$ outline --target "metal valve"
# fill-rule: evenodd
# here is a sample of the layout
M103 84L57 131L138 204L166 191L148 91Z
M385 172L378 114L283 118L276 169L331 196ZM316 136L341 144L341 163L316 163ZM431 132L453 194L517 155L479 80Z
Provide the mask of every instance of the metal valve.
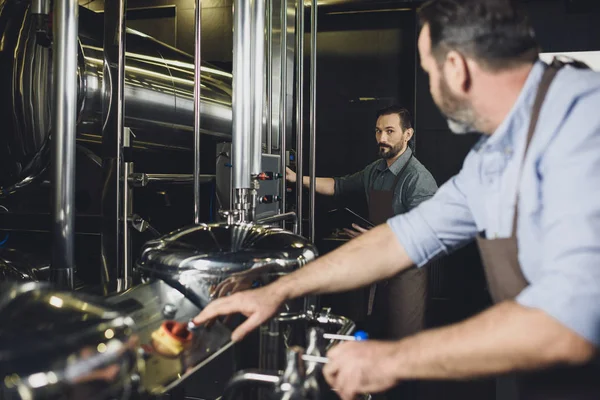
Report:
M230 225L235 224L238 220L239 222L240 211L238 210L219 210L219 214L222 218L226 220L226 223Z
M259 198L258 201L261 204L272 204L272 203L280 201L280 196L276 195L264 195Z

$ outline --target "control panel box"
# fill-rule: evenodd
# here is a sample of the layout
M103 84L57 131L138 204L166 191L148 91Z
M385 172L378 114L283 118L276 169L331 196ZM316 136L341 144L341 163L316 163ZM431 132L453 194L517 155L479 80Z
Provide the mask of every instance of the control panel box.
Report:
M280 185L283 184L282 179L277 178L280 174L280 155L264 154L262 156L261 172L273 176L273 179L265 180L259 182L258 200L262 200L257 205L256 218L259 219L278 214L280 205L279 197L280 195ZM218 208L228 210L233 208L233 200L232 163L231 143L226 142L217 144L216 171L216 190L217 204Z

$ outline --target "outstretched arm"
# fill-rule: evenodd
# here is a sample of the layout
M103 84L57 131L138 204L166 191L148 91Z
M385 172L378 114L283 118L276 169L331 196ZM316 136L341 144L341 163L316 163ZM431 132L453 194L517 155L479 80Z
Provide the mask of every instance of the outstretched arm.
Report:
M316 177L316 182L315 191L320 194L329 196L333 196L335 193L335 182L333 178ZM297 179L296 173L290 169L286 167L286 180L291 183L296 183ZM303 176L303 186L310 187L310 181L308 176Z
M430 330L396 342L369 342L345 343L335 347L328 353L329 362L324 369L324 375L331 386L338 391L342 399L354 399L357 394L382 392L405 380L454 379L469 379L517 371L536 370L557 365L577 365L585 363L592 359L596 353L594 345L560 323L541 310L528 308L513 302L506 302L497 305L463 322L449 326Z

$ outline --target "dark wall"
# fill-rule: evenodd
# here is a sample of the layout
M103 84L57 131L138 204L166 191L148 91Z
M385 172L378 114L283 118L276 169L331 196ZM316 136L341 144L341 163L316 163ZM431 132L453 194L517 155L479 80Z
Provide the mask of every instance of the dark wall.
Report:
M404 11L388 12L367 12L344 14L323 12L319 14L317 69L317 136L316 169L318 176L339 176L359 171L378 158L375 134L376 110L394 103L400 103L412 112L414 101L414 76L415 28L412 13ZM347 205L366 216L366 202L363 194L359 194L345 200ZM317 208L320 213L339 205L333 199L319 196L317 200ZM307 44L305 69L307 84L305 88L306 110L308 112L308 60L309 48ZM305 114L305 148L308 148L308 114ZM309 36L304 40L309 44ZM307 154L304 161L309 162Z

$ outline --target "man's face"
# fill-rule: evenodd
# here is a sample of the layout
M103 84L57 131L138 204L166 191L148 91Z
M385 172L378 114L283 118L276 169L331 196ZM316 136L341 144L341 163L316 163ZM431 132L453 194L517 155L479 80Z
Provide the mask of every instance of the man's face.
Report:
M431 43L429 30L429 26L425 25L421 31L418 44L422 68L429 75L430 87L430 92L435 103L440 110L447 118L450 128L456 133L464 133L475 130L477 119L470 102L467 98L458 94L453 88L461 87L464 82L459 81L457 74L450 74L451 78L446 79L445 67L446 61L440 66L431 51Z
M399 115L397 114L392 114L390 115L384 115L379 117L376 124L376 137L379 147L379 155L384 159L391 159L395 157L406 149L408 140L409 140L412 133L411 129L403 132Z

